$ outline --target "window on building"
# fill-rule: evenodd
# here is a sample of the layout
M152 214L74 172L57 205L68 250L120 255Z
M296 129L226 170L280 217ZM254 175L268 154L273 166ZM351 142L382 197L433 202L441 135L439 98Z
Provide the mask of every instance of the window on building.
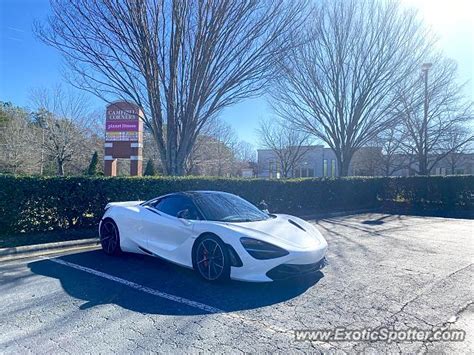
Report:
M280 170L279 166L277 162L272 161L270 162L269 163L269 177L272 178L277 178L277 180L280 176Z
M323 161L323 177L329 176L328 175L328 161L329 160L325 159Z
M464 173L464 169L456 169L455 172L456 175L463 175Z
M277 171L276 166L276 162L271 162L273 161L269 162L269 178L276 178L276 173Z
M293 177L298 178L314 177L315 175L315 170L314 168L302 167L297 167L299 168L295 168L293 172Z
M335 160L331 160L331 176L334 177L336 176L336 162Z
M447 171L446 168L441 167L437 167L436 169L435 167L435 175L441 175L439 176L446 175Z

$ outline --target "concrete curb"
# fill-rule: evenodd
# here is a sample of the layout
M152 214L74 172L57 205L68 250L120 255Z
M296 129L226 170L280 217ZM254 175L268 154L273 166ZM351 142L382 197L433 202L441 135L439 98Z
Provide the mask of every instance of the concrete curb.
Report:
M31 257L40 255L44 255L74 250L97 248L99 244L99 238L91 238L89 239L84 239L50 243L32 245L6 248L0 248L0 261L4 261Z

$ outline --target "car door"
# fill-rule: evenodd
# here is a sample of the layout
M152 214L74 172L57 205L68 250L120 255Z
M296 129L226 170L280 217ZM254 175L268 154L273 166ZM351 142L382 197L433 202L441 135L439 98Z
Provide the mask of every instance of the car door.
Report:
M179 212L188 209L196 209L193 203L188 197L181 195L166 196L155 201L148 207L149 211L154 213L153 218L147 218L145 229L145 233L147 237L148 250L157 255L172 261L180 262L180 248L185 248L192 243L193 229L193 221L189 219L183 219L177 218ZM193 217L195 212L192 211Z

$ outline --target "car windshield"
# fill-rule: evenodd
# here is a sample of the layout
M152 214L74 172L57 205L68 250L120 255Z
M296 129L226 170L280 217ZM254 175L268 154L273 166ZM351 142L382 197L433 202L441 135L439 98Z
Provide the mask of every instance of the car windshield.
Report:
M199 193L194 198L195 203L207 220L229 222L248 222L264 220L270 218L269 215L261 211L256 207L247 201L237 196L226 193Z

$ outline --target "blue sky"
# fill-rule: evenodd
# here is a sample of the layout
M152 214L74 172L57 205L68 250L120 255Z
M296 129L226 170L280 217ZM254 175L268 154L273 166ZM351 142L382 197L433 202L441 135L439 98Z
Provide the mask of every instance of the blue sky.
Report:
M47 87L63 82L62 73L62 59L56 51L40 42L33 34L32 27L35 20L41 20L47 17L49 10L49 0L0 0L0 101L10 101L16 105L28 107L29 103L29 91L35 87ZM467 97L474 101L474 22L472 18L474 11L474 1L468 0L401 0L404 4L417 8L426 22L439 36L439 46L450 57L456 60L459 66L459 76L461 81L469 81L465 91ZM273 115L264 97L245 101L232 107L226 109L222 114L223 119L233 126L240 138L258 146L255 130L258 126L259 120ZM91 98L93 104L99 107L104 104L98 99Z

